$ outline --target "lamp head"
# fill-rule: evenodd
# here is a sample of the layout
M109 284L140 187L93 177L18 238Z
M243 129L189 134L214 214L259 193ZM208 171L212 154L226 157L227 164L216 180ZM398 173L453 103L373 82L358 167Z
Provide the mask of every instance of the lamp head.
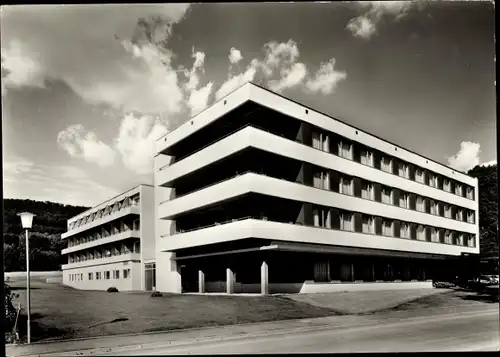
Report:
M35 215L31 213L27 212L22 212L24 213L19 213L18 216L20 216L21 220L22 226L24 229L31 229L32 227L33 218Z

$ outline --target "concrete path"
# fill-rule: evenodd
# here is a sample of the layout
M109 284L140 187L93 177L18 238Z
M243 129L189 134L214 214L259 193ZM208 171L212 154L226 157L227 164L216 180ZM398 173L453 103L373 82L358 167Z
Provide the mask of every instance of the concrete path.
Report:
M297 335L297 341L304 343L313 335L324 336L325 341L331 339L335 341L356 338L355 346L359 341L355 336L361 336L368 331L379 331L381 324L386 324L387 336L374 335L388 343L393 339L390 334L395 333L406 326L407 337L425 335L421 330L426 326L441 326L431 329L434 333L440 329L458 330L454 324L468 325L461 336L474 330L471 326L476 326L478 331L483 331L483 326L487 325L487 331L484 335L488 344L488 334L499 334L498 319L498 307L495 305L464 307L455 307L424 309L417 311L392 311L382 315L352 316L336 316L321 318L238 325L201 329L196 329L172 332L130 336L114 336L91 339L66 341L55 343L42 343L29 346L7 346L7 356L47 356L96 355L111 354L115 355L136 354L179 354L191 352L196 353L218 353L212 351L241 352L249 351L253 353L260 352L284 352L279 341L288 336ZM308 351L317 351L306 345L301 346L289 345L299 348L290 350L290 352ZM328 344L324 342L315 347L330 352ZM336 352L345 351L346 345L341 350L342 343L338 343ZM410 321L410 325L397 325L403 321ZM407 332L416 326L419 328L413 333ZM378 351L366 344L370 351ZM446 322L450 325L440 325L440 321ZM482 345L481 348L488 348L490 345ZM333 335L322 335L327 331ZM451 334L445 338L449 342ZM457 320L457 315L464 317ZM473 337L479 341L480 337ZM268 343L266 339L272 339Z

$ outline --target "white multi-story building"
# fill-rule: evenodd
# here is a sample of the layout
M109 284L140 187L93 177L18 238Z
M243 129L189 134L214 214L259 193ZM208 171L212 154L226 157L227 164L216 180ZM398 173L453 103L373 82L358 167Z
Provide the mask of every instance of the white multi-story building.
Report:
M479 254L478 199L476 179L252 84L249 82L157 141L157 154L154 161L156 289L169 292L224 290L228 292L328 291L352 288L375 289L384 288L430 286L429 279L454 275L463 254Z
M146 185L140 185L132 189L86 211L68 220L68 231L61 236L67 243L67 248L63 249L62 254L68 257L67 264L62 266L64 284L80 289L103 290L114 287L121 291L132 290L152 290L154 283L155 240L154 235L154 187Z

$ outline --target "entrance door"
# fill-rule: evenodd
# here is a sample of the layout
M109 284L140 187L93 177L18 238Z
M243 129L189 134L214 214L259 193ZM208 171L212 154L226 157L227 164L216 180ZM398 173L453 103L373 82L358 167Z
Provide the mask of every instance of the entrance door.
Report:
M145 290L148 291L152 291L156 286L156 284L155 263L147 263L149 264L145 264Z

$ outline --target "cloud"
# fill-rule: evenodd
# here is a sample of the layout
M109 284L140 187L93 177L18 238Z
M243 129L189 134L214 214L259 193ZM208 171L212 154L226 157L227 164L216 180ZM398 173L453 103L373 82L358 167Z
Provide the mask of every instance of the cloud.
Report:
M493 166L497 165L497 160L494 160L486 162L480 164L480 166L486 167Z
M155 144L156 140L167 133L166 127L159 123L158 119L148 116L137 117L131 114L125 116L122 120L117 138L115 140L115 148L121 155L124 165L131 170L144 175L152 173L152 161L155 154Z
M273 80L269 82L269 88L276 92L280 92L286 89L291 88L297 85L303 81L307 74L307 67L302 63L295 63L289 68L283 68L280 73L282 77L278 80Z
M103 185L91 179L83 169L72 166L45 165L34 163L23 157L6 157L4 163L4 196L8 198L29 199L41 201L46 201L59 202L65 204L92 206L119 193L116 189Z
M57 142L61 148L67 152L72 157L79 157L90 163L95 163L102 167L106 167L112 165L115 159L115 153L113 149L103 142L98 139L96 134L92 132L88 132L84 134L85 128L80 124L75 124L58 133Z
M238 75L234 76L230 75L228 79L222 84L218 90L215 95L217 100L218 100L227 95L234 90L248 82L252 81L255 77L259 63L255 59L246 69L246 70Z
M65 6L55 5L2 7L2 66L9 73L5 88L23 85L41 85L44 79L62 80L85 100L91 103L104 103L126 111L138 110L144 113L159 112L178 112L181 108L182 94L176 72L170 65L171 54L164 49L172 30L172 25L181 21L187 13L190 4L171 4L145 5L79 5Z
M209 82L208 84L200 89L194 90L192 91L188 100L188 105L191 109L191 115L194 115L200 112L207 107L210 95L212 92L214 82Z
M332 93L336 88L339 82L346 79L347 75L345 71L336 71L334 67L336 62L334 58L325 63L322 63L314 78L307 81L306 86L309 91L316 92L318 91L325 95Z
M186 95L187 95L186 105L190 108L192 116L198 113L207 107L214 83L212 82L207 83L204 87L198 88L200 84L199 74L204 72L205 53L200 51L194 52L193 48L192 58L194 58L194 62L190 71L186 70L183 71L185 76L188 80L185 86Z
M235 64L242 60L243 59L242 55L240 51L233 47L230 49L230 53L228 57L231 64Z
M447 158L448 165L457 170L464 172L468 171L476 166L480 164L479 154L481 151L479 143L472 142L468 141L463 141L460 146L459 151L455 154Z
M263 46L263 53L264 55L262 59L254 58L242 73L235 75L229 73L228 78L219 88L216 93L216 99L218 100L244 84L258 79L266 86L273 91L280 92L287 89L299 87L310 93L320 92L325 95L333 92L340 81L345 79L347 75L345 71L338 71L334 69L335 63L334 57L325 63L322 63L314 78L308 78L308 68L304 63L299 61L300 53L297 43L291 39L286 42L279 43L275 41L270 41ZM231 61L231 54L235 48L231 48L229 58Z
M35 60L34 60L27 54L28 52L19 41L11 41L6 47L2 48L2 94L4 96L9 88L18 88L24 86L44 88L45 86L42 66Z
M364 11L361 15L350 20L349 21L346 27L354 36L368 40L376 33L378 24L379 24L384 16L390 16L396 21L405 16L411 7L416 2L408 1L358 1L356 5Z
M351 19L348 23L346 28L351 31L354 36L363 38L368 39L376 32L376 28L374 23L366 16L358 16L358 17Z

